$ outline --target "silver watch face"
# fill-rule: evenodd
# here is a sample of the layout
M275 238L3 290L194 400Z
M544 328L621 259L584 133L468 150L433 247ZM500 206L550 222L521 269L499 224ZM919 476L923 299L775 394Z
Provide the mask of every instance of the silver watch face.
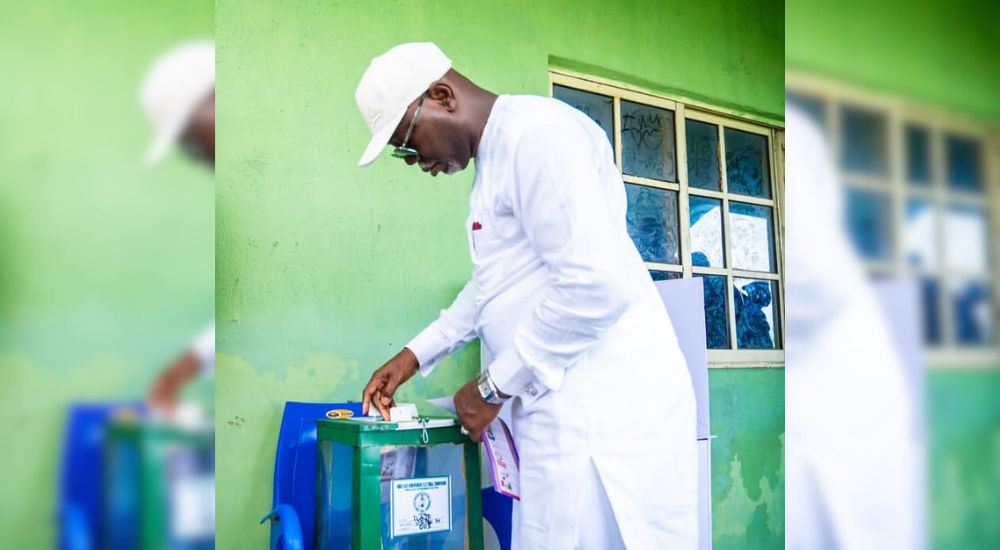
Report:
M481 379L477 385L481 396L485 401L489 401L494 395L490 386L486 381Z

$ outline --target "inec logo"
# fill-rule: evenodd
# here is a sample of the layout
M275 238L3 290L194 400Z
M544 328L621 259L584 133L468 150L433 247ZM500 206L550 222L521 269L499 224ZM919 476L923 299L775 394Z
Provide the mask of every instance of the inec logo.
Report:
M432 525L431 515L427 513L431 505L431 496L426 492L421 491L414 497L413 506L417 513L414 516L414 521L419 529L422 530L430 529Z
M419 512L426 512L430 507L431 503L431 499L428 493L422 491L417 494L414 499L414 508Z

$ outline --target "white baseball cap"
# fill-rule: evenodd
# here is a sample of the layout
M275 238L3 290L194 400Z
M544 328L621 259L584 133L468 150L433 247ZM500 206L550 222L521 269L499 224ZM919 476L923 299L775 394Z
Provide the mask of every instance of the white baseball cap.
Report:
M147 74L140 91L140 104L153 128L154 138L144 158L146 165L153 165L162 159L174 145L187 125L198 104L208 96L215 86L215 50L213 41L195 41L182 44L172 49L157 59Z
M444 76L452 66L451 60L434 44L430 42L400 44L374 58L359 82L355 96L358 107L372 136L357 166L366 166L372 163L387 144L410 104L428 89L432 83Z

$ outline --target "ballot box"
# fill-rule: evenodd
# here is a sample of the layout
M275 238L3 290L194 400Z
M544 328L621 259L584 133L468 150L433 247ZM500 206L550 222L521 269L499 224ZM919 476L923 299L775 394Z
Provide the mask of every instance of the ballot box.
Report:
M419 417L411 421L391 422L362 417L317 420L317 492L316 539L318 549L422 549L483 548L479 445L463 434L454 418Z
M120 550L198 550L214 548L214 436L211 426L184 427L137 418L115 419L108 425L104 445L103 475L104 480L101 548Z

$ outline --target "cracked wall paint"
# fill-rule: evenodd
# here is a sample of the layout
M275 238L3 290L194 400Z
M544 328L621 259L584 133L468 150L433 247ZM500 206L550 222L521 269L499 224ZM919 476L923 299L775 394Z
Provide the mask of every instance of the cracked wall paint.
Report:
M712 442L713 545L715 549L784 548L784 369L716 369L709 372L711 431L716 437Z

